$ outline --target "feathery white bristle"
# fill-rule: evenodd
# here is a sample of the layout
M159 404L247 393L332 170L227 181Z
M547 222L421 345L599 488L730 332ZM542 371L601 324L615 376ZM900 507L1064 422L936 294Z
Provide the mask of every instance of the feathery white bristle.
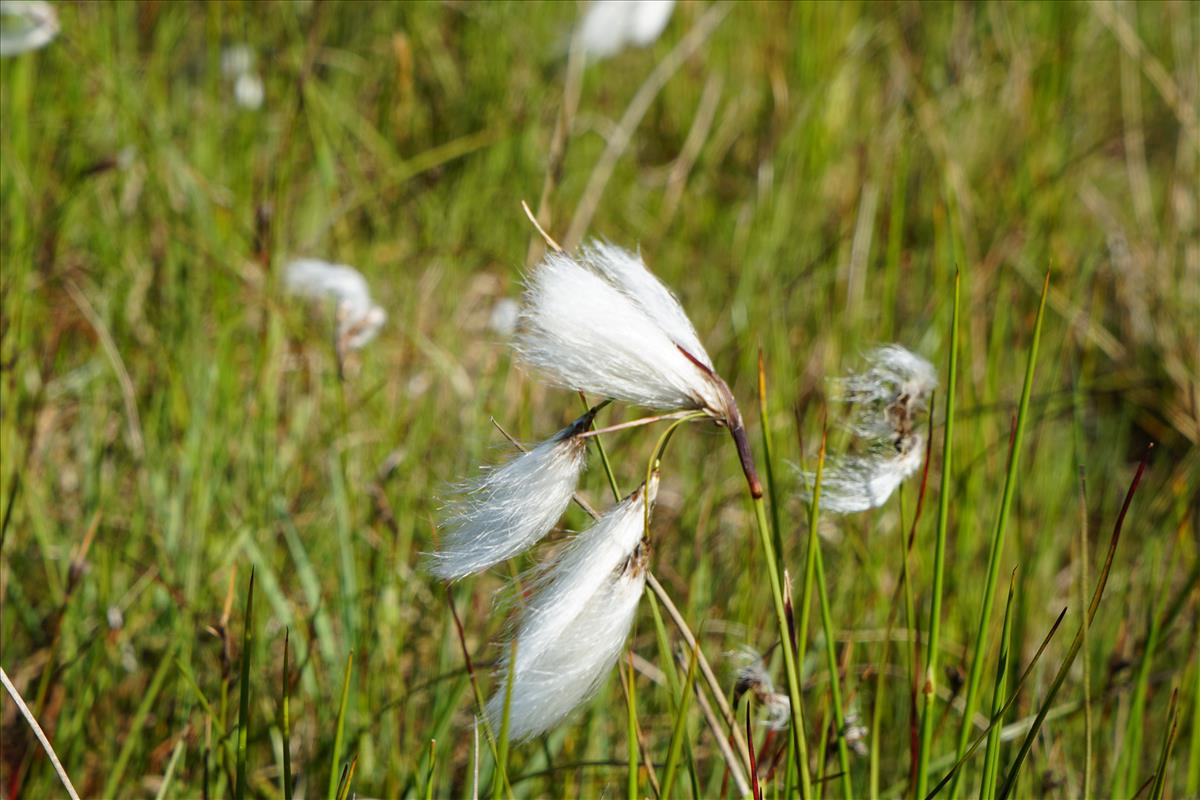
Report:
M904 440L904 448L899 452L887 452L891 445L884 445L875 452L861 456L850 456L832 462L824 471L821 489L820 510L840 514L857 513L881 506L901 484L922 466L924 454L924 437L919 433L913 433ZM814 476L806 472L806 478L811 482Z
M335 301L338 326L338 339L349 349L360 349L372 340L386 320L386 312L372 301L366 280L355 268L346 265L334 264L314 259L299 259L288 264L285 274L285 285L288 293L312 299L329 299Z
M578 260L561 253L550 253L529 278L514 346L520 359L562 386L658 409L700 408L719 418L727 417L729 400L715 377L704 370L712 365L684 311L668 290L647 270L639 257L608 244L595 244L582 250ZM698 367L679 349L682 348L705 367Z
M499 467L488 470L481 478L469 485L459 500L450 506L440 550L429 555L430 570L441 579L454 580L485 569L524 552L544 537L563 514L573 495L586 461L586 440L577 436L590 425L593 414L589 412L545 442Z
M516 662L505 656L497 680L497 689L486 710L494 730L499 730L503 713L508 669L512 668L509 737L521 741L551 729L591 696L609 672L627 638L645 582L648 552L643 543L645 502L653 503L658 481L655 474L648 489L643 486L599 519L590 529L576 536L560 555L546 567L535 581L536 592L522 613L515 634Z
M674 8L674 0L592 0L579 29L580 44L586 54L593 59L603 59L616 54L629 45L644 46L651 44L659 37L665 28Z
M937 385L936 371L928 361L899 345L892 344L875 349L868 357L868 369L834 381L841 391L843 400L853 406L850 429L867 443L865 454L831 458L824 471L821 492L821 510L840 514L855 513L881 506L901 484L922 466L924 437L915 430L915 415L927 409L930 396ZM814 473L805 472L804 477L808 484L803 492L811 499Z

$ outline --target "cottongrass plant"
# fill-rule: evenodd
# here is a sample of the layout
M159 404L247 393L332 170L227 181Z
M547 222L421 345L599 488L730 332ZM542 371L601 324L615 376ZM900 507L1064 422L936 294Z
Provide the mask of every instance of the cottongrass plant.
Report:
M483 711L493 730L507 731L508 740L525 740L553 728L593 694L611 670L627 640L649 573L651 512L658 485L657 464L674 429L683 423L707 418L731 430L754 498L762 497L738 407L727 384L717 374L692 324L672 292L648 270L640 256L608 243L592 242L571 257L546 236L552 251L529 276L512 345L520 361L561 387L608 398L548 440L475 481L445 511L446 536L427 562L432 572L447 580L463 578L521 553L542 539L566 510L584 467L586 439L610 429L591 430L596 412L615 399L668 413L616 425L616 429L672 419L674 425L662 435L647 470L647 481L533 571L529 583L513 595L530 597L517 617L498 675L498 689Z
M785 694L777 691L775 684L767 669L763 656L748 647L729 654L740 665L736 671L733 698L735 704L744 696L751 695L758 701L765 711L764 726L773 731L779 731L785 729L790 721L791 709L789 697Z
M374 339L387 318L386 312L372 301L368 284L360 272L352 267L313 259L299 259L288 264L285 273L285 286L288 292L294 295L311 299L333 301L337 326L336 343L339 357L348 351L360 349Z
M849 428L865 447L861 454L846 455L826 465L821 488L821 509L838 514L857 513L881 506L901 484L922 466L924 454L924 436L914 425L919 415L926 410L937 381L935 370L928 361L895 344L877 348L868 356L868 369L834 381L844 400L853 407ZM814 486L815 474L804 472L806 487Z

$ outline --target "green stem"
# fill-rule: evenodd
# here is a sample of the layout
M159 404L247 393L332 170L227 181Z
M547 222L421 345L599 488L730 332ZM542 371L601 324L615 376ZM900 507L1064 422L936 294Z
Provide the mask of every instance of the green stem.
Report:
M840 678L835 645L835 639L832 618L825 581L822 556L817 538L814 535L812 543L816 553L816 575L819 601L821 613L827 663L830 676L830 687L836 728L835 733L841 774L840 779L845 800L852 800L854 796L850 772L849 750L845 737L846 726L840 684Z
M808 800L811 796L811 787L807 761L807 749L803 729L803 718L799 677L796 660L795 643L792 637L781 584L781 571L776 555L763 499L760 495L753 500L760 541L767 564L767 570L782 648L792 719L792 743L796 752L799 771L801 800Z
M998 769L1000 737L1003 719L1001 711L1005 701L1006 679L1009 667L1012 620L1011 615L1015 590L1016 569L1014 569L1007 598L1000 642L1001 649L996 670L996 675L990 719L993 724L988 734L984 762L984 771L980 789L980 800L993 800L995 792Z
M926 795L933 731L933 716L939 643L946 536L948 521L952 467L952 449L959 339L960 293L961 274L956 271L954 283L954 296L946 400L945 422L932 593L925 665L925 676L920 694L921 715L915 797L922 798Z

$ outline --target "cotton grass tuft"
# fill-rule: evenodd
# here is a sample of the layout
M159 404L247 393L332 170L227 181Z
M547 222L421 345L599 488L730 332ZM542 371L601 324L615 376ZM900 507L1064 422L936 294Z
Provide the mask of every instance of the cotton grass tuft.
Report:
M657 409L699 409L722 421L740 420L727 385L713 372L712 363L685 312L671 292L649 271L639 256L607 243L593 243L583 248L576 259L559 252L549 253L528 280L514 347L520 359L558 385Z
M578 435L589 428L595 413L593 409L543 443L497 468L486 471L481 478L467 485L461 497L448 508L445 536L440 550L429 556L430 571L441 579L454 580L485 569L522 553L544 537L563 514L572 497L586 462L586 440Z
M653 504L658 482L655 474L649 486L640 487L598 520L591 528L575 537L533 580L534 594L520 616L515 633L516 659L504 658L499 672L496 692L486 707L492 727L498 731L502 719L508 670L512 670L509 737L517 741L531 738L559 724L569 713L592 696L612 668L628 636L645 583L649 554L648 544L643 540L646 503Z
M929 399L937 384L936 373L929 362L898 345L888 345L876 349L868 356L868 367L863 371L834 381L834 386L842 391L842 399L853 407L849 427L864 445L864 453L831 459L824 472L820 498L821 510L839 514L857 513L882 505L901 484L922 466L925 438L915 427L917 417L928 408ZM809 487L815 482L815 474L806 472L804 477ZM811 498L811 487L805 494Z
M57 12L51 4L42 0L0 0L0 22L4 22L0 34L0 57L10 57L45 47L56 38L60 30Z
M595 60L611 57L629 46L644 47L656 41L665 29L674 9L674 0L594 0L589 5L578 32L580 45L588 57Z
M290 294L317 300L330 300L334 301L337 326L338 351L361 349L375 337L387 318L386 312L372 301L368 285L362 274L352 267L313 259L299 259L288 264L285 276L285 287Z

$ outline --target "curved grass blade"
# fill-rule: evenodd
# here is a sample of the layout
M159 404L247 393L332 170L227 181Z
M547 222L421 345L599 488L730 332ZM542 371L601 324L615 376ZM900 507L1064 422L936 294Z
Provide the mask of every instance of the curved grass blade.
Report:
M1068 672L1082 646L1083 630L1081 625L1060 668L1054 679L1006 777L1002 790L998 795L998 800L1006 800L1015 787L1016 779L1022 764L1027 756L1058 691L1065 680ZM1100 573L1097 586L1087 613L1089 626L1093 622L1107 582L1126 517L1135 493L1147 467L1150 453L1153 447L1152 443L1144 454L1130 485L1114 526L1105 562Z

